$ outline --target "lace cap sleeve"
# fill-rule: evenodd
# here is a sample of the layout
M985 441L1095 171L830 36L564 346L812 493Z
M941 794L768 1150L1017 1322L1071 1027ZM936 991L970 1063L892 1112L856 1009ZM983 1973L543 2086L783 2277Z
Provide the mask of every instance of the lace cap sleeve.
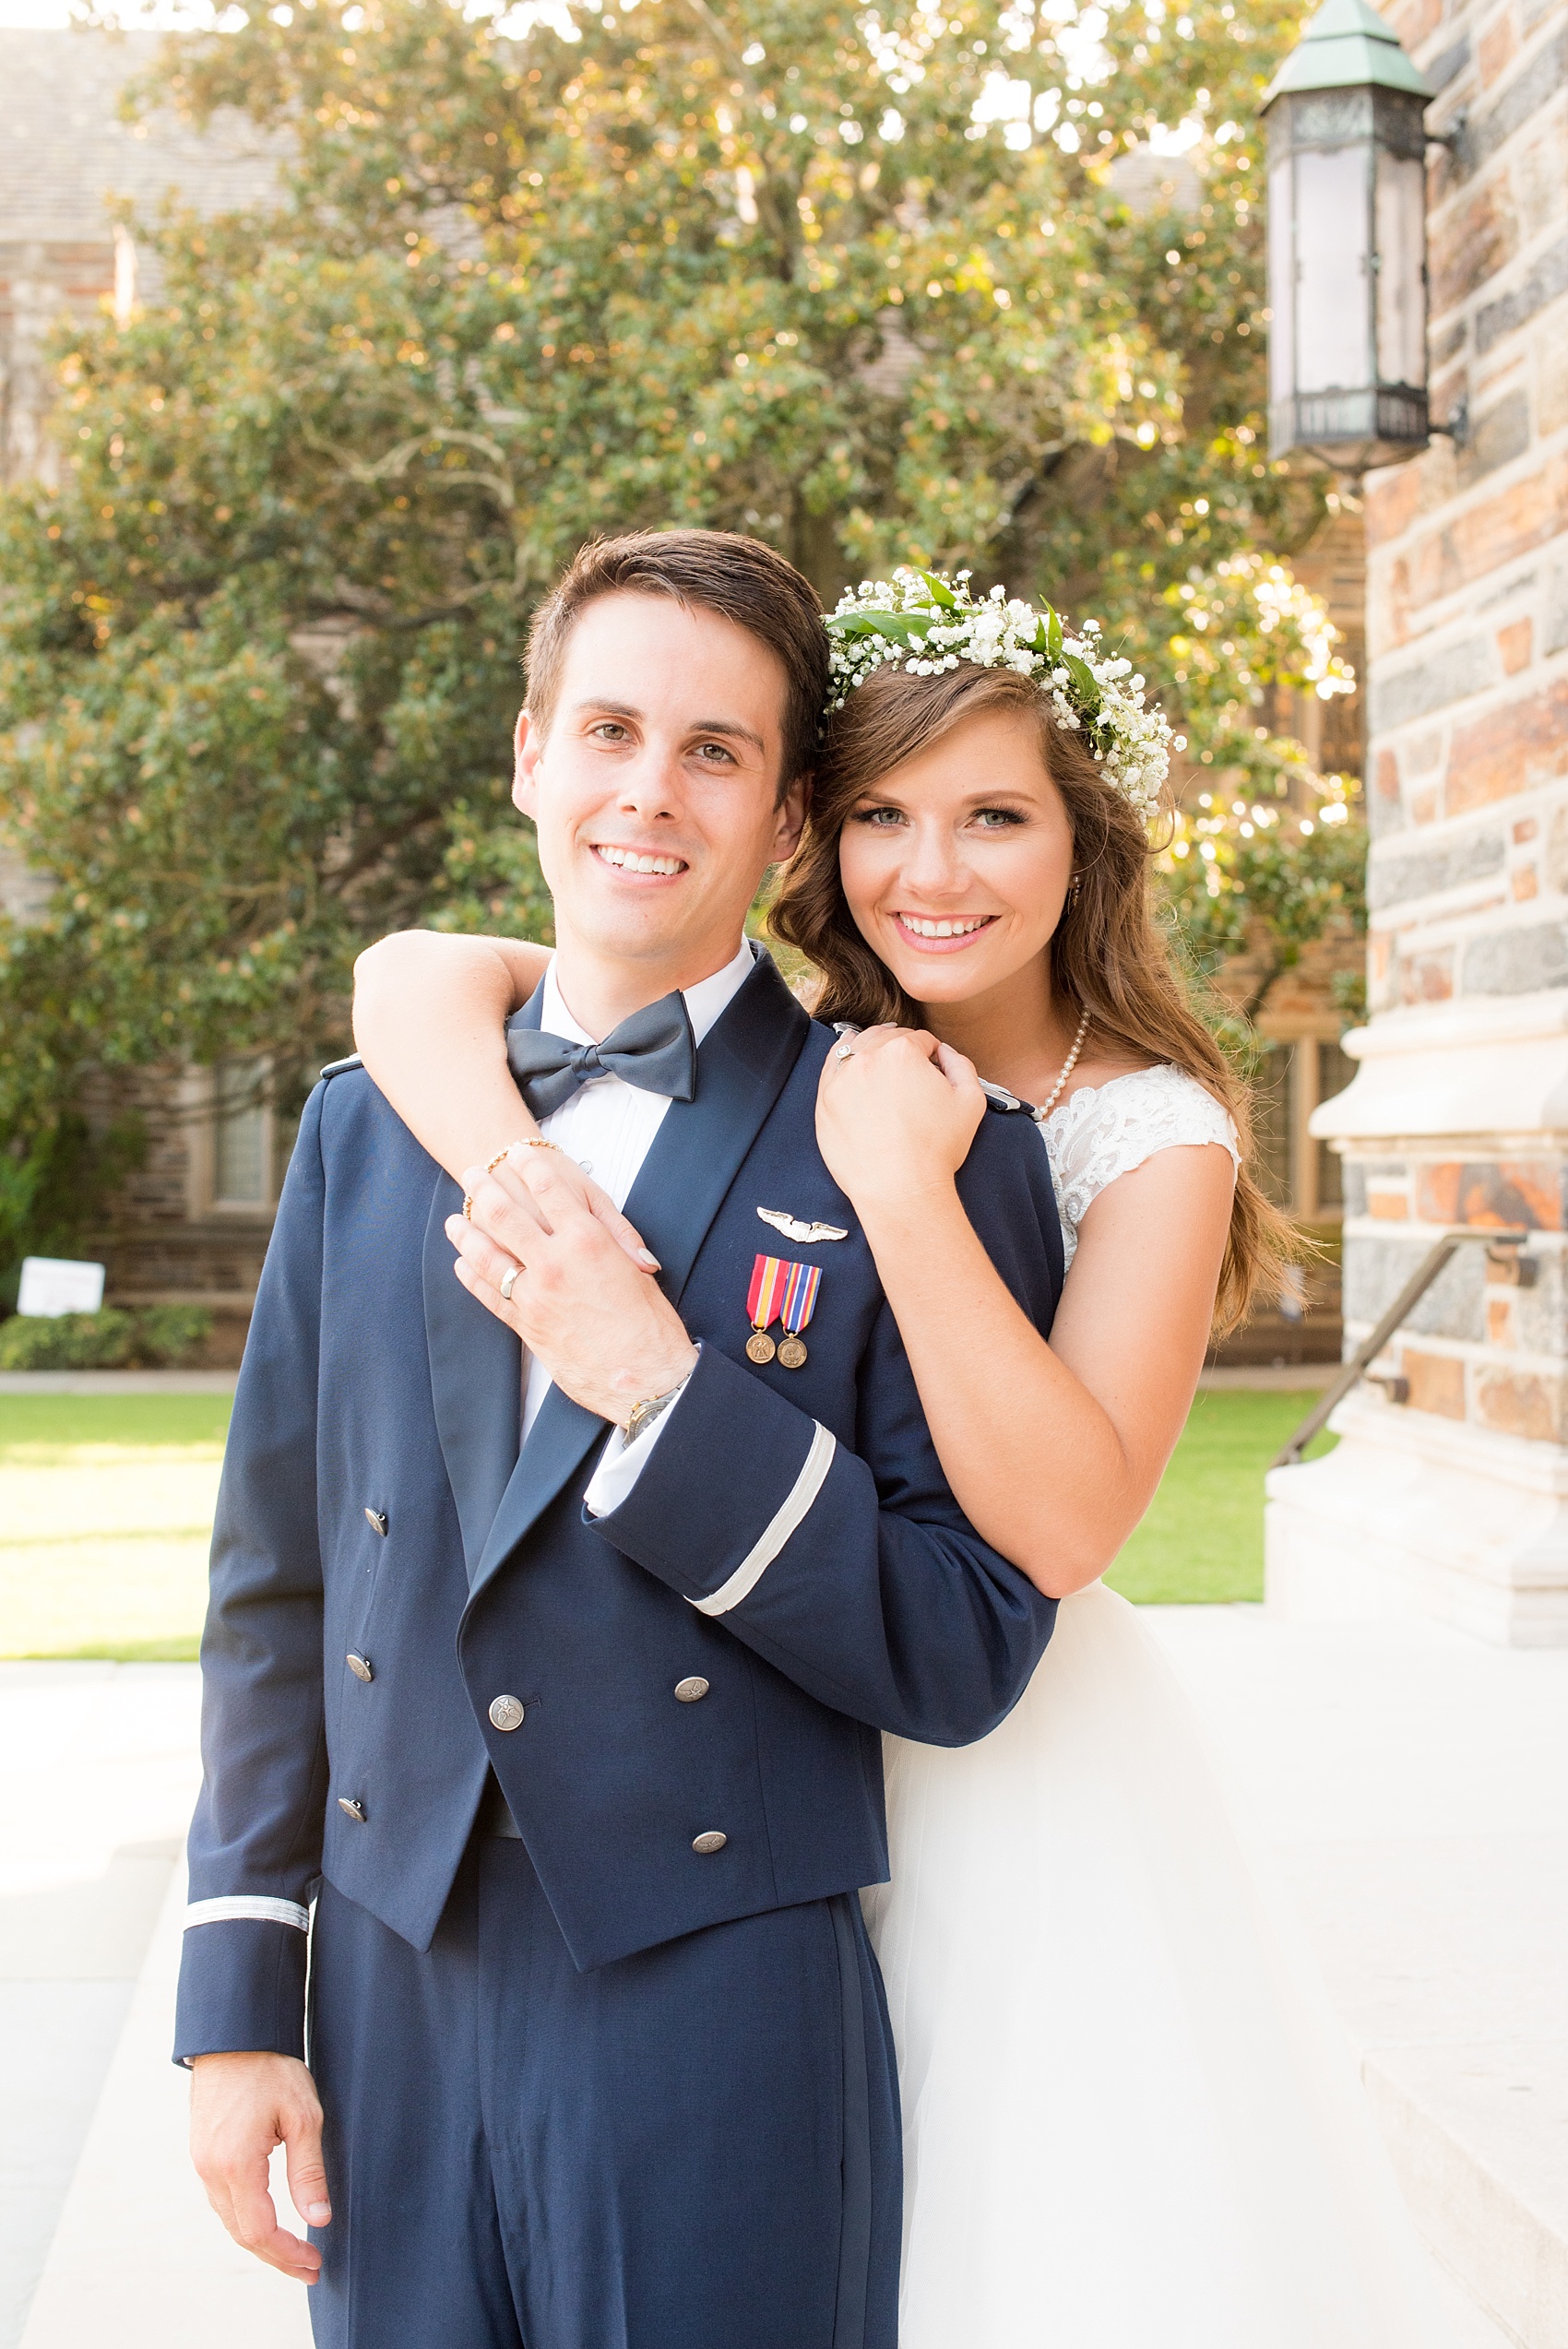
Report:
M1102 1086L1080 1088L1051 1116L1041 1130L1052 1171L1069 1263L1076 1243L1077 1228L1093 1200L1114 1180L1168 1147L1210 1144L1223 1146L1239 1167L1237 1132L1228 1111L1194 1079L1175 1066L1161 1065L1112 1079Z

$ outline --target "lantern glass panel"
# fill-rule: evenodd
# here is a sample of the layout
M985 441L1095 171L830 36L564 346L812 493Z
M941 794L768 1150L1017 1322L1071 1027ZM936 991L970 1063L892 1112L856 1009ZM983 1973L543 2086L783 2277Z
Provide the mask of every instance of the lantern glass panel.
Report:
M1376 157L1375 208L1377 251L1377 350L1379 381L1388 385L1420 386L1425 383L1424 215L1426 177L1421 161L1380 148Z
M1297 389L1305 393L1371 386L1373 375L1367 290L1369 226L1368 148L1358 144L1326 150L1305 149L1296 154L1296 320L1299 346Z
M1289 401L1295 390L1294 212L1291 185L1292 161L1289 154L1270 171L1268 185L1268 278L1271 309L1269 334L1270 399L1274 402Z

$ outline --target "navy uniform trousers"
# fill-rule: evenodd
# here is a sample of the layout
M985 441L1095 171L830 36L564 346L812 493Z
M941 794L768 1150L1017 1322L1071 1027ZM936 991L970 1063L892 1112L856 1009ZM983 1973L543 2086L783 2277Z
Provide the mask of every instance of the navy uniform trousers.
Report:
M429 1952L422 1953L326 1881L315 1911L310 1995L310 2053L324 2106L332 2224L312 2234L325 2260L310 2308L321 2349L895 2349L901 2177L895 2059L880 1975L852 1893L723 1923L587 1972L576 1968L521 1841L476 1833Z

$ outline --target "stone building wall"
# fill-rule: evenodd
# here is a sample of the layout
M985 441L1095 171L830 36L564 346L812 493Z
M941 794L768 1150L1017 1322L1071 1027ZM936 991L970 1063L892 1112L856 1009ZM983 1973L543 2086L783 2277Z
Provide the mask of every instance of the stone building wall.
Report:
M1271 1596L1299 1608L1426 1606L1500 1639L1568 1641L1568 1317L1563 1254L1568 1163L1568 0L1398 0L1388 17L1439 91L1428 126L1458 134L1428 168L1432 413L1459 434L1366 481L1370 862L1369 1019L1353 1086L1317 1120L1344 1153L1347 1336L1364 1335L1443 1229L1526 1228L1526 1287L1513 1281L1507 1252L1464 1246L1380 1364L1400 1386L1360 1394L1339 1416L1344 1441L1331 1462L1276 1477L1270 1524Z
M288 1135L270 1112L247 1109L260 1149L248 1154L254 1198L221 1197L210 1072L165 1068L96 1077L85 1086L80 1104L90 1126L99 1132L130 1116L139 1120L145 1135L145 1155L120 1183L102 1228L83 1237L85 1252L106 1266L106 1301L117 1306L198 1304L213 1314L213 1328L202 1358L214 1366L237 1364L253 1307L287 1156Z
M172 194L210 214L263 199L275 182L275 153L241 117L224 115L200 134L163 114L132 126L120 119L118 108L125 84L150 68L161 42L158 34L0 28L0 478L49 477L52 460L44 422L50 399L44 348L60 317L87 318L110 301L124 308L158 289L153 257L114 219L113 206L124 198L150 217Z

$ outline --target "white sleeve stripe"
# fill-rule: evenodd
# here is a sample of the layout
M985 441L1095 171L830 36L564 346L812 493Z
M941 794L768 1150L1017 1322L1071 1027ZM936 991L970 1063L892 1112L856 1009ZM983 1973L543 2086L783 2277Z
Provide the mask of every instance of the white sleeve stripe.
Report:
M820 1493L837 1448L834 1436L818 1423L803 1465L788 1497L734 1573L708 1598L691 1602L700 1613L712 1617L726 1614L752 1593L766 1571L798 1529Z
M303 1932L308 1930L309 1919L307 1907L298 1903L272 1896L220 1896L194 1902L185 1908L184 1928L222 1921L255 1920L280 1923Z

